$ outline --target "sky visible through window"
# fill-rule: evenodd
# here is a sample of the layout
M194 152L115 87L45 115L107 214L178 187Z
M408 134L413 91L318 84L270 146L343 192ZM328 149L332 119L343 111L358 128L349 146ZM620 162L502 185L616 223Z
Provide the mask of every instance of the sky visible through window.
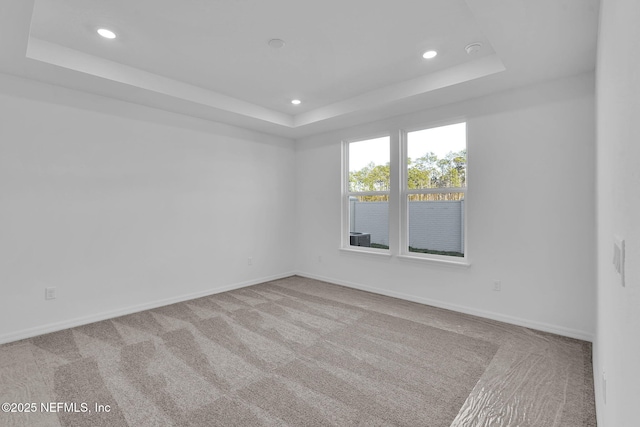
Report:
M389 137L383 137L379 138L355 142L349 144L349 171L351 172L360 170L372 162L376 165L385 165L390 162L390 152Z
M408 157L414 160L430 152L435 153L439 158L443 158L450 152L457 152L466 148L466 123L460 123L452 125L437 127L408 133L409 140L408 149ZM389 136L351 143L349 147L349 171L358 171L372 162L376 165L385 165L390 162L389 145Z

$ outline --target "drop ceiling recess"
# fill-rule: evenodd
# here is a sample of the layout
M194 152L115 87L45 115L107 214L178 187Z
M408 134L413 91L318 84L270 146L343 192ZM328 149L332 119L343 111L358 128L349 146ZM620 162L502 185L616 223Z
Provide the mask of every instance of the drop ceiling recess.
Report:
M496 55L463 0L379 2L374 6L365 0L314 2L287 0L262 1L256 0L204 2L196 1L187 3L164 0L119 0L107 2L100 0L35 0L27 54L32 58L74 70L194 102L207 103L207 96L192 100L188 90L201 89L203 96L208 92L211 106L224 109L224 103L216 104L216 94L223 101L232 98L238 101L234 112L242 114L242 105L247 104L291 116L289 126L296 126L295 115L336 107L348 100L369 95L368 103L396 101L375 92L388 87L416 80L414 94L425 89L425 82L430 74ZM463 48L471 42L482 42L482 52L471 60ZM96 34L96 28L107 29L118 35L110 44ZM437 58L427 63L421 57L426 50L438 50ZM303 98L305 102L292 110L291 100ZM473 78L473 72L466 72L460 79ZM495 57L495 71L500 71L500 62ZM403 22L402 26L389 26L388 22ZM150 74L157 76L155 83L148 81ZM331 116L331 111L327 111L317 117ZM479 75L486 75L486 69L482 66Z
M575 38L596 40L590 26L597 20L597 0L565 0L561 5L548 1L532 3L525 0L432 0L425 2L402 0L394 2L364 0L309 2L294 0L190 0L182 3L171 0L4 0L21 13L30 13L29 25L17 19L0 18L0 22L26 34L24 58L7 58L0 71L22 74L61 85L178 112L268 131L286 136L303 135L302 129L326 130L351 123L349 116L367 120L365 113L375 111L377 118L423 108L425 98L445 101L442 90L453 91L484 78L512 68L533 81L533 73L548 74L549 67L536 67L534 60L542 52L551 59L562 57L576 69L588 69L595 60L590 47L571 51L576 61L567 55L568 47L577 45ZM111 30L116 37L109 40L96 34L98 29ZM426 60L422 55L433 50L438 55ZM521 49L510 48L517 39L523 42ZM557 66L557 74L568 73L567 69ZM551 27L548 20L558 21ZM296 106L291 100L303 101Z

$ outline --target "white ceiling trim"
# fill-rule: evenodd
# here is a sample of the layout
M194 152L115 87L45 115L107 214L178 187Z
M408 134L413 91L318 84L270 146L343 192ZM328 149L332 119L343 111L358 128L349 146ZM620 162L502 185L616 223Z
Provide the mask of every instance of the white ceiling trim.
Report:
M340 116L381 106L386 104L480 78L504 71L506 69L499 57L495 54L461 64L420 77L368 92L359 96L294 116L294 127L299 127Z
M271 110L263 107L212 91L112 61L32 37L30 37L26 54L28 58L132 86L210 107L288 127L293 127L293 116Z
M546 80L592 71L594 67L597 34L598 0L541 0L534 2L526 0L465 0L487 43L496 54L488 54L477 58L467 57L465 61L409 80L397 81L387 86L373 85L373 90L309 110L291 108L287 111L281 111L191 83L147 71L73 48L30 35L34 9L34 0L1 0L0 5L0 73L16 76L189 116L291 138L297 138L435 107L441 105ZM283 95L282 100L287 101L289 97Z
M182 100L264 121L289 128L296 128L337 117L381 106L386 104L504 71L505 67L499 57L495 54L435 72L424 76L374 90L358 96L294 116L279 112L209 90L75 50L30 36L26 53L27 58L158 93Z

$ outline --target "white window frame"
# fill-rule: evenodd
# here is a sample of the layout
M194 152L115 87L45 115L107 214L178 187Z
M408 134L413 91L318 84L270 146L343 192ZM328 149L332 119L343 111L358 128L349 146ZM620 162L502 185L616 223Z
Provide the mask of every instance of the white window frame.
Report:
M341 242L340 249L344 251L363 253L385 256L392 256L391 231L389 234L389 249L385 249L356 246L351 246L350 241L350 197L382 195L387 195L389 200L389 227L391 224L391 215L394 210L392 206L392 188L394 184L394 179L393 154L393 139L389 133L381 133L362 138L352 139L342 141L342 178L341 182L342 190L342 223ZM390 158L390 187L388 191L377 191L355 192L350 191L349 184L349 148L350 144L385 137L389 138Z
M402 166L400 172L400 229L401 229L399 245L400 249L398 257L413 260L418 260L433 261L450 264L468 266L469 262L467 247L467 209L468 203L466 202L467 194L469 171L468 172L469 158L467 124L466 120L459 120L448 122L435 124L407 129L401 130L400 147L400 155ZM465 137L466 163L465 182L467 186L463 187L412 189L408 189L408 133L465 123ZM463 257L459 257L446 255L430 254L409 251L409 195L414 194L441 194L443 193L463 193L465 198L465 202L463 206L463 219L464 217L463 230L464 239L463 246Z
M467 120L462 119L448 121L407 128L397 129L389 132L379 133L360 138L343 140L341 147L342 171L341 188L341 233L340 250L346 252L397 258L402 260L432 263L449 266L466 268L471 266L468 251L468 234L467 230L468 212L468 203L464 202L464 256L460 257L443 255L409 252L409 237L408 198L409 194L450 193L464 193L466 202L468 191L469 165L468 126ZM408 189L407 177L408 173L407 160L407 135L411 132L451 125L464 123L467 128L465 144L467 151L466 187L440 188L412 190ZM349 144L382 137L389 137L390 147L390 191L358 192L350 192L349 187ZM350 210L349 197L364 195L388 195L389 203L389 250L350 245Z

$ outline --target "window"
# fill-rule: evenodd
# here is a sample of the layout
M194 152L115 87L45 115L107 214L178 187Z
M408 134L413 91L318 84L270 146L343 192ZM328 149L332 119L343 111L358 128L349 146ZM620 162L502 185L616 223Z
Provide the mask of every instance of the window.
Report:
M347 216L346 222L348 226L348 246L389 250L389 205L390 183L390 138L386 136L378 138L351 142L346 143L345 153L347 169L345 182L346 186L344 205Z
M406 132L398 130L395 135L343 143L343 248L367 252L377 252L419 259L433 259L463 264L466 260L465 221L465 199L467 191L467 165L466 122Z
M467 154L466 149L466 127L465 123L438 127L411 132L407 132L404 142L405 163L403 185L403 238L401 242L404 253L439 255L443 256L464 257L465 249L465 207Z

